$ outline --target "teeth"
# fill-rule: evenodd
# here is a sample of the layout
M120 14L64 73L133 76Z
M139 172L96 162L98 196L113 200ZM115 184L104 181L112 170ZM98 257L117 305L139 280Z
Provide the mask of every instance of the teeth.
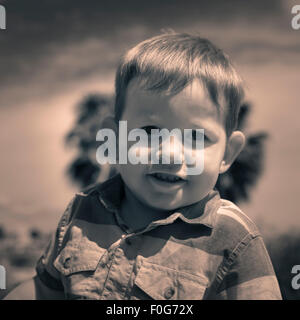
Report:
M167 174L159 173L155 173L154 176L162 180L164 180L172 182L181 180L182 179L176 176Z

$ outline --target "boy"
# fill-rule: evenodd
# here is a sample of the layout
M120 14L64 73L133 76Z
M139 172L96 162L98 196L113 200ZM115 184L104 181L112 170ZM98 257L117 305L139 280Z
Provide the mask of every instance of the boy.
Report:
M192 141L198 139L195 129L204 129L204 167L200 175L188 175L188 165L182 156L184 151L194 158L201 155L197 149L186 146L173 137L170 149L160 148L158 154L159 160L170 154L173 160L180 158L181 162L137 164L117 164L118 174L105 182L91 187L74 197L62 217L48 248L37 264L37 274L34 280L24 284L9 295L11 299L20 297L25 289L36 299L257 299L282 299L271 262L261 236L253 223L232 203L222 199L214 188L219 174L227 170L243 148L245 137L236 128L238 113L243 95L243 91L240 79L224 53L207 40L189 34L163 34L140 43L126 54L118 68L116 78L115 118L105 123L118 134L118 121L127 121L128 130L144 129L151 139L152 129L193 129ZM151 154L151 147L136 149L138 153ZM132 146L133 142L128 142L128 149Z

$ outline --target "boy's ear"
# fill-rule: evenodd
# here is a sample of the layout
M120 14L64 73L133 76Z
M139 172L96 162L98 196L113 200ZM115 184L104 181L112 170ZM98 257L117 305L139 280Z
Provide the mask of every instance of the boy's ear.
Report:
M240 131L234 131L228 139L226 146L226 148L223 160L221 164L219 172L222 173L226 172L242 150L245 144L245 138L244 134Z

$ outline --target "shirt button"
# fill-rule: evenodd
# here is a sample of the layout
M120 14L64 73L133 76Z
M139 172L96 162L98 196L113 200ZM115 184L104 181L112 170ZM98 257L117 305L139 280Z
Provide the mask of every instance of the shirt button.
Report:
M164 297L167 299L170 299L174 294L175 293L175 289L173 287L170 287L166 288L166 289L164 293Z
M63 265L65 269L69 268L70 267L71 257L67 257L65 260Z

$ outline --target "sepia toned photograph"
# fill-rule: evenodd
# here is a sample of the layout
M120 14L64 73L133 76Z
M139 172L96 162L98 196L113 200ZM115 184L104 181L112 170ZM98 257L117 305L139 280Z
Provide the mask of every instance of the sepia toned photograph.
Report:
M0 183L0 300L81 300L152 300L169 301L168 309L159 304L144 311L137 303L128 309L114 302L102 312L107 315L122 315L138 317L156 314L193 314L193 304L200 300L300 300L300 221L298 203L299 192L300 132L300 0L210 0L151 0L89 0L85 1L31 0L0 0L0 144L1 148ZM182 309L175 308L172 300L183 302Z

